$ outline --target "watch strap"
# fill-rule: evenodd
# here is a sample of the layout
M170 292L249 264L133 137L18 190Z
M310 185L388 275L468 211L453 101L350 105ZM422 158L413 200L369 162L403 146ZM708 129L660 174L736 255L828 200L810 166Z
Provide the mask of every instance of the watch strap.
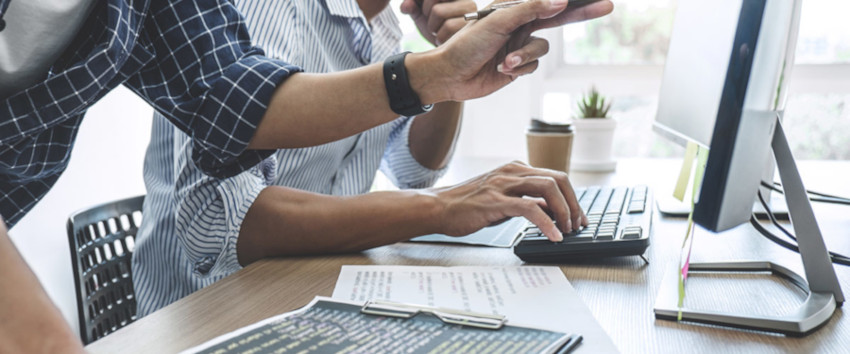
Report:
M430 111L433 105L422 105L418 96L413 90L410 85L409 78L404 63L406 55L411 52L402 52L389 57L384 61L383 70L384 81L388 96L390 107L394 113L404 116L415 116Z

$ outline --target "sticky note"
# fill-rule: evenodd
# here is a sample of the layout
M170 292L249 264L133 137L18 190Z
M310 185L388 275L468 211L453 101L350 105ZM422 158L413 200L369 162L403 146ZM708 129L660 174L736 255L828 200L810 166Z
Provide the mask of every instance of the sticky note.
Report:
M684 201L684 197L687 186L689 182L694 160L699 150L699 145L693 142L687 142L686 151L674 191L673 196L680 201Z

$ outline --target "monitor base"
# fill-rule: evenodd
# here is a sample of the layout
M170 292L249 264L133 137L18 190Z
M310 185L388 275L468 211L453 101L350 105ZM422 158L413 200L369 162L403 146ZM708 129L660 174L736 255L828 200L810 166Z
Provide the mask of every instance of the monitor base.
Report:
M665 216L676 217L687 217L691 210L689 204L680 201L669 195L667 196L656 196L656 205L660 213ZM788 208L784 197L780 195L775 195L770 198L769 205L775 217L779 220L785 221L790 220L789 215ZM759 202L753 204L753 212L759 220L769 220L768 216Z
M811 291L803 277L784 267L771 262L746 261L742 262L690 263L689 272L770 272L774 275L780 276L789 280L806 292L808 296L796 311L784 316L761 316L727 313L719 311L695 310L681 307L682 321L693 322L780 333L793 337L806 336L826 324L838 306L832 293L826 292ZM654 310L656 319L677 321L680 309L678 305L678 270L671 269L666 272L661 285Z

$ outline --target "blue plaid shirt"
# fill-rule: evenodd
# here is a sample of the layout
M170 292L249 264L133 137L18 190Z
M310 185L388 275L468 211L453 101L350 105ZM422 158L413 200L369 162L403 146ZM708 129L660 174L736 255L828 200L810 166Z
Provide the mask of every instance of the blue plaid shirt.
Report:
M273 151L246 150L277 85L299 68L265 57L261 50L252 46L243 18L229 1L151 0L100 0L75 39L54 65L43 82L0 100L0 214L11 228L51 188L66 167L82 117L90 106L119 84L123 84L140 96L192 138L192 159L205 173L217 177L233 176L267 158ZM11 1L0 0L0 20Z

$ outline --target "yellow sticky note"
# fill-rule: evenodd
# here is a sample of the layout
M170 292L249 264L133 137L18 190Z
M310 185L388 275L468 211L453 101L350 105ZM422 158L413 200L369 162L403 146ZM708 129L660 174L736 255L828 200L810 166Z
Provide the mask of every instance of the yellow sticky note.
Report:
M684 197L688 183L690 180L690 176L694 160L700 147L694 142L688 142L683 162L677 182L674 191L673 196L680 201L684 201Z

